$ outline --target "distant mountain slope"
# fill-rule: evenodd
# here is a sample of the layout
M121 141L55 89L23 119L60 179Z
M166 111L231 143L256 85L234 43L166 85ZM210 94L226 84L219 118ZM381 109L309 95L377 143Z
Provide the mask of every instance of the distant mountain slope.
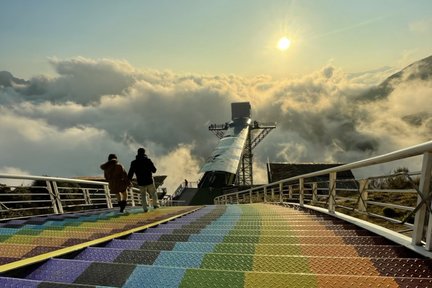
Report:
M371 89L359 97L358 100L363 101L371 101L383 99L385 98L393 91L395 86L402 82L407 82L415 80L419 80L426 81L432 80L432 56L423 59L415 62L406 67L400 71L392 75L386 79L379 85Z

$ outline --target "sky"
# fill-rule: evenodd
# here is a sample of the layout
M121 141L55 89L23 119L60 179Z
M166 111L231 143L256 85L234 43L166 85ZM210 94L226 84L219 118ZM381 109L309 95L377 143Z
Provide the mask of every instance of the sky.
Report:
M0 0L0 71L7 71L24 82L0 86L0 173L43 175L70 177L101 174L99 167L109 153L116 153L127 170L137 148L143 146L155 163L159 174L167 175L166 185L170 194L184 178L197 181L198 171L217 144L217 137L207 130L210 123L224 123L230 120L230 102L251 102L253 119L264 122L278 122L278 127L271 132L254 151L255 182L265 182L265 161L288 162L343 162L359 160L430 140L432 133L432 117L427 106L432 92L431 82L417 80L393 83L393 92L383 99L358 102L358 98L369 89L408 65L432 54L432 1L372 0L353 1L339 0L280 1L248 0L116 1L108 0L50 1ZM286 50L278 49L277 44L282 37L289 39L290 45ZM415 116L420 119L415 126L405 120Z

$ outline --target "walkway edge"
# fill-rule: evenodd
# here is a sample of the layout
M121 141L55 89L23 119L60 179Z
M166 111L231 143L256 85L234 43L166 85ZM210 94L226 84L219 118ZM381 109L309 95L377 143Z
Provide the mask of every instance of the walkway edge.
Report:
M204 207L205 206L202 206L180 214L175 215L165 219L154 222L153 223L138 227L132 229L117 233L97 239L75 245L57 250L35 256L29 258L23 259L0 266L0 273L6 272L15 269L47 260L54 257L59 256L80 250L90 246L95 245L117 238L131 234L148 228L162 224L183 216L194 212Z
M403 246L421 255L432 259L432 252L428 252L418 246L413 245L411 242L411 238L386 228L363 220L338 212L330 213L327 209L308 205L301 206L297 203L284 202L284 204L292 205L305 208L323 213L340 219L353 224L381 236L386 238L395 243Z

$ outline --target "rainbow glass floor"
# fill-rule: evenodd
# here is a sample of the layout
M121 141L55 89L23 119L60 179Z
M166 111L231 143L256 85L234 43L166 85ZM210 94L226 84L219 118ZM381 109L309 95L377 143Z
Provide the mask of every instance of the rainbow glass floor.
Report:
M4 272L0 278L0 287L240 287L432 287L432 260L424 258L405 248L359 227L313 211L295 209L269 204L253 204L249 205L233 205L207 206L163 224L132 233L70 253L62 255L25 267ZM101 235L112 234L145 225L152 221L157 221L179 212L165 208L148 214L132 213L101 220L101 214L87 215L87 220L76 224L72 218L38 223L16 223L1 227L3 239L1 251L8 251L2 263L31 255L44 250L70 246L80 241L90 241ZM22 233L12 233L10 229L17 229L20 224ZM182 213L193 207L183 207ZM151 213L160 213L151 218ZM60 226L59 222L70 224Z

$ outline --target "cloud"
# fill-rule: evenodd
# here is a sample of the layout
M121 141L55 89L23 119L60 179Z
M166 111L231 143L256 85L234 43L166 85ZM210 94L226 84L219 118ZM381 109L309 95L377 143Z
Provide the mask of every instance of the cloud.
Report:
M430 32L431 30L432 32L432 20L430 19L423 19L416 21L409 24L409 28L413 33L420 34L425 34Z
M28 186L30 185L34 182L30 180L15 179L11 178L4 178L0 177L0 184L6 185L7 186L12 187L12 191L15 187L24 186ZM29 172L18 168L5 166L7 167L2 167L0 170L0 174L17 175L21 175L19 176L26 175L30 175L30 173Z
M430 139L432 120L424 104L431 92L430 84L421 81L399 84L388 98L358 103L358 97L383 78L390 68L349 75L330 64L308 75L276 80L268 76L242 77L234 75L208 75L180 74L170 71L138 70L124 60L102 59L96 60L80 57L68 60L54 59L49 60L59 75L51 78L41 75L15 86L0 86L0 152L0 167L16 167L32 174L69 177L102 175L99 165L104 161L109 153L116 153L126 169L135 156L137 148L144 146L158 168L158 172L167 176L166 185L170 194L186 178L192 182L198 180L198 171L217 143L218 138L208 131L209 124L230 121L230 102L251 102L253 119L263 122L278 122L277 126L254 151L255 181L266 181L265 165L266 160L283 162L345 162L363 159L381 152L385 153ZM409 99L416 96L415 106ZM424 111L419 117L416 111Z

